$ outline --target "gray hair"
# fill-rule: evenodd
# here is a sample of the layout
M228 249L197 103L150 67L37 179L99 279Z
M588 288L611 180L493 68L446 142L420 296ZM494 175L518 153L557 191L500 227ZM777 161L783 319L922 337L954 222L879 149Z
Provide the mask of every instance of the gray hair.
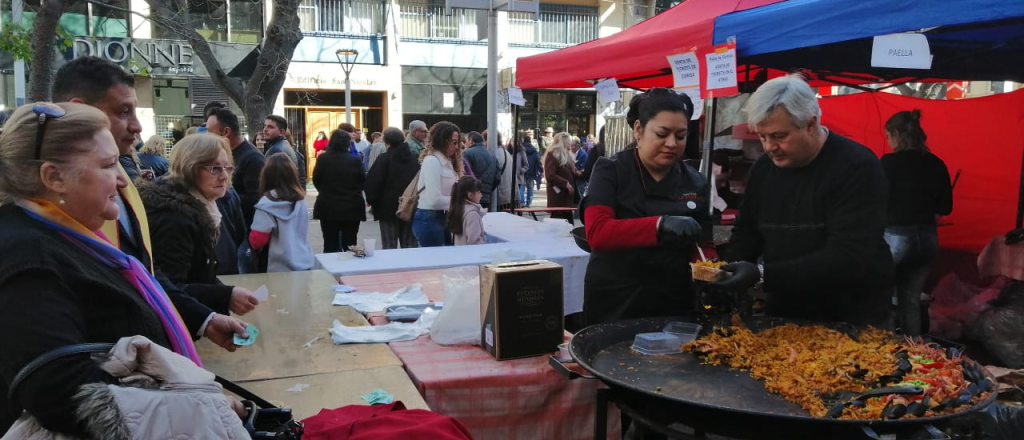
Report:
M409 132L412 132L420 128L427 129L426 125L423 121L419 120L412 120L409 126Z
M789 114L791 122L798 128L806 128L812 117L818 118L816 124L820 124L821 111L814 91L799 74L792 74L767 81L756 90L744 106L749 127L753 127L766 120L776 108L781 107Z

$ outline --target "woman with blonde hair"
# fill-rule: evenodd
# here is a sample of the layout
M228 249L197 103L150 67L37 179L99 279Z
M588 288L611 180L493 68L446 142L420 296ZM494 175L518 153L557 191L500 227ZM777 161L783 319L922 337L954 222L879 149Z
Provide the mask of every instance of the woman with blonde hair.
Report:
M162 136L154 135L148 139L138 153L138 160L143 170L152 170L154 178L163 176L169 171L169 163L165 157L166 145L166 141Z
M217 262L216 244L219 238L222 216L216 201L224 196L230 185L230 175L235 170L226 138L210 134L189 135L174 146L171 155L169 172L165 177L138 186L149 219L155 268L162 271L168 278L202 303L219 313L226 314L230 311L242 315L254 309L258 301L249 290L239 287L222 285L217 278Z
M463 175L462 140L458 126L445 120L433 125L429 131L426 146L420 156L421 168L417 187L420 191L417 207L412 223L413 233L421 247L430 247L452 245L452 237L445 227L445 216L450 204L452 185Z
M547 207L574 207L574 193L575 189L572 184L576 175L576 170L573 156L570 150L572 136L566 132L562 132L555 135L544 157L544 175L547 182ZM553 212L551 218L562 218L572 221L572 212Z
M104 223L119 218L118 191L129 184L118 167L119 149L110 131L108 115L91 106L72 103L37 103L20 106L11 116L0 139L0 247L7 254L0 262L0 350L3 354L0 371L0 395L8 396L10 379L40 354L73 344L115 342L124 337L141 335L201 365L190 335L164 290L141 262L119 250L99 231ZM6 432L24 410L48 430L82 438L107 434L112 422L110 414L95 414L110 408L96 402L114 398L106 386L118 381L100 368L87 354L44 364L8 398L0 399L0 433Z

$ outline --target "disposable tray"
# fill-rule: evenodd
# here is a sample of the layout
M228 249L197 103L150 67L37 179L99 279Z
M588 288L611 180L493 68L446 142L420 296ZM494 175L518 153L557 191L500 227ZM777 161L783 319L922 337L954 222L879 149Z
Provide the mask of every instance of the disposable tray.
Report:
M640 333L635 336L634 343L631 348L645 355L657 355L681 353L683 344L677 334L661 332L652 332L650 333Z
M686 344L695 340L702 327L700 324L689 323L685 322L674 321L667 324L663 330L663 332L673 334L677 336L682 344Z
M412 322L417 320L422 314L425 309L429 307L436 312L442 309L444 305L438 304L420 304L416 305L403 305L386 307L384 315L389 321L406 322Z

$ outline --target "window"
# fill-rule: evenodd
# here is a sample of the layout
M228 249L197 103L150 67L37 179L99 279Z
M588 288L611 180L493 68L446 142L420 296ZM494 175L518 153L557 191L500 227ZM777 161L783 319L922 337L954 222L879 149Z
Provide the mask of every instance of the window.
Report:
M263 34L263 14L264 2L260 0L188 0L189 10L189 19L194 29L208 41L248 43L257 44L261 42ZM182 36L161 25L153 24L153 38L158 39L165 39L182 40Z
M655 7L655 11L654 11L656 15L661 13L683 2L685 0L654 0Z
M129 37L129 23L128 0L98 0L103 4L84 2L69 2L65 7L65 13L60 17L59 25L63 30L74 36L119 37ZM40 6L40 0L25 0L24 4L25 18L24 26L31 28L35 16L35 12ZM0 4L2 11L1 21L8 22L12 21L12 0L3 0Z
M262 39L264 24L263 14L264 10L264 5L262 1L254 0L230 0L230 33L229 38L230 42L259 44Z
M98 4L88 3L90 11L90 27L92 31L91 35L98 37L113 37L124 38L129 37L130 22L129 17L130 17L128 0L106 0L102 2L108 6ZM83 2L74 2L75 5L85 3Z
M346 34L374 35L384 33L384 3L380 0L301 0L299 8L300 29L306 33L319 34Z
M514 44L567 46L586 42L597 38L598 20L598 7L540 3L540 15L535 19L531 14L523 12L509 12L510 30L510 42Z

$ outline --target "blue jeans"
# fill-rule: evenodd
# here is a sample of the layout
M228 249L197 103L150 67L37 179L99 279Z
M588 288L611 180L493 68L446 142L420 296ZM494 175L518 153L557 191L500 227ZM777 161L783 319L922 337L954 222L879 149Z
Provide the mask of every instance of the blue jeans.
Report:
M420 247L438 247L452 244L452 239L444 227L445 211L437 210L429 210L417 209L414 215L412 223L412 229Z
M894 285L897 304L897 314L898 324L904 334L916 336L924 332L920 297L930 272L932 263L938 251L938 240L935 225L917 225L915 226L891 226L885 228L884 238L892 253L894 266Z
M524 207L529 207L532 203L534 192L533 182L531 181L526 184L520 184L519 189L520 201Z

